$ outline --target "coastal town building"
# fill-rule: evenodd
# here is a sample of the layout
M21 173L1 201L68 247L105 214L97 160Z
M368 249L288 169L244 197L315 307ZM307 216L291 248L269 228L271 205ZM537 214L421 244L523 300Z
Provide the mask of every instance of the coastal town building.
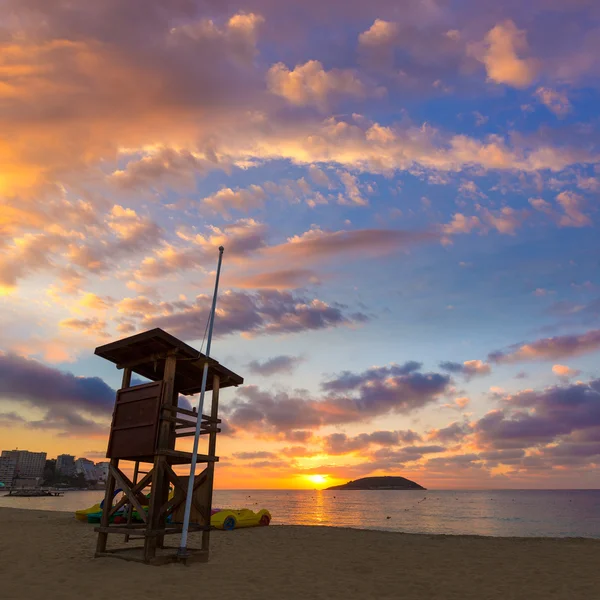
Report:
M96 466L97 479L98 483L105 483L108 477L109 469L109 462L105 461L96 463L95 468Z
M0 483L2 483L7 487L11 487L14 481L17 461L15 457L9 456L2 456L0 459Z
M94 462L86 458L78 458L75 462L75 470L76 474L83 474L86 481L98 481L98 472L94 463Z
M75 456L67 454L62 454L57 457L56 464L56 472L64 476L71 476L75 475Z
M30 452L26 450L16 450L3 450L0 458L13 458L15 461L14 478L30 479L43 478L47 452Z

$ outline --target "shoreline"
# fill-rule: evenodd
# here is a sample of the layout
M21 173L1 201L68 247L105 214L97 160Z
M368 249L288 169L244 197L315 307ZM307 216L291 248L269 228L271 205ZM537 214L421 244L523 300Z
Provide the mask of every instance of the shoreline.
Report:
M358 600L402 598L408 600L455 598L463 600L498 600L502 599L589 600L597 591L597 566L600 559L600 540L587 538L506 538L466 535L418 534L325 526L283 525L236 530L231 532L215 531L211 534L211 556L208 564L150 566L109 558L94 559L96 535L92 526L79 522L64 512L1 507L0 515L0 575L2 600L93 600L113 596L117 590L121 597L146 597L156 599L191 598L203 593L215 595L221 600L293 600L298 599ZM198 545L200 534L190 534L190 546Z
M282 528L331 529L331 530L375 532L382 534L409 536L432 538L464 538L504 540L511 540L515 541L522 540L585 541L600 542L600 537L588 536L511 536L455 533L432 533L399 531L390 529L326 525L279 523L276 522L269 525L270 528ZM47 510L36 508L10 507L0 506L0 523L2 523L2 511L13 511L27 513L41 513L48 516L53 515L68 515L70 520L76 521L73 511L69 510ZM79 522L79 525L88 526L93 530L93 526L89 524Z
M600 538L580 536L563 537L543 536L500 536L473 534L418 533L412 532L396 531L384 529L373 529L362 527L336 526L328 525L312 525L277 523L276 522L269 525L270 528L298 528L307 529L345 531L374 532L387 535L391 535L410 536L428 538L451 538L509 540L516 541L523 540L578 541L591 541L600 543ZM70 520L76 521L73 515L72 511L68 511L33 509L24 508L0 507L0 524L2 521L2 511L17 511L27 513L40 513L43 515L70 515ZM93 531L93 525L84 523L78 524L89 528Z

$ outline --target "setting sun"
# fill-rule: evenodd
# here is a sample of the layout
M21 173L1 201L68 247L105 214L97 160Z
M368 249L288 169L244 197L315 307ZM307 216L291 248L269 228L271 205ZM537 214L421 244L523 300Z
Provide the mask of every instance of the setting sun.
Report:
M307 476L308 480L315 484L321 485L327 482L327 476L316 474L318 475L311 475Z

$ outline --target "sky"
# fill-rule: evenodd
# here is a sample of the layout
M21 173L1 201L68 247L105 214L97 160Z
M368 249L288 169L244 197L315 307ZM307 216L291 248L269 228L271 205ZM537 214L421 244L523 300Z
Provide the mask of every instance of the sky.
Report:
M271 0L79 0L0 0L0 446L103 459L120 371L93 354L98 345L159 326L199 349L208 317L219 245L226 247L211 354L246 379L243 386L222 391L217 488L314 488L371 475L403 475L429 488L591 488L600 482L600 239L598 230L600 181L600 4L592 0L461 0L306 0L294 3Z

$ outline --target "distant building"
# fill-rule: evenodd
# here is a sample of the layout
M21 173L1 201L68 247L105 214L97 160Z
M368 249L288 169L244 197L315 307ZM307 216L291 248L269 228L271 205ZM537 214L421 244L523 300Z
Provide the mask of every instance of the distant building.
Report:
M32 479L38 478L41 480L43 477L46 459L46 452L31 452L24 450L3 450L0 458L12 458L16 460L14 475L17 478Z
M57 457L56 466L56 472L61 474L61 475L70 477L75 475L75 456L66 454L62 454Z
M86 458L78 458L75 462L75 470L76 474L83 474L86 481L98 481L98 473L94 462Z
M4 484L7 487L11 487L15 479L15 475L17 462L16 458L11 456L4 456L4 455L0 457L0 482Z
M109 462L98 462L95 466L98 477L97 481L100 483L105 483L108 477L109 467Z

